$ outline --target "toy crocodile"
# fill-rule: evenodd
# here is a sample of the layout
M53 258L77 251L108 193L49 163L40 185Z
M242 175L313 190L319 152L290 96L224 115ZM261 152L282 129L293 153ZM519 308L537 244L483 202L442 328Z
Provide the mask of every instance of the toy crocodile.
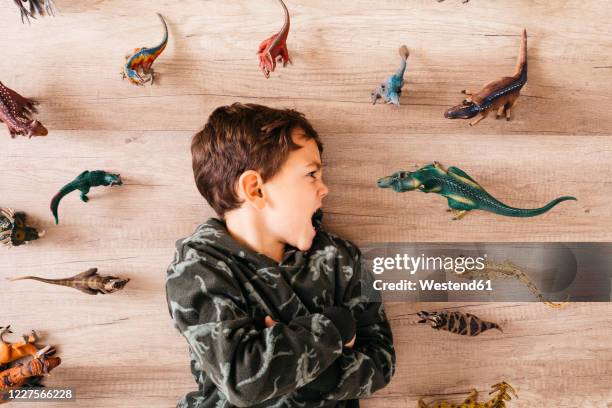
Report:
M458 167L449 167L447 171L439 163L435 162L413 172L405 171L399 171L391 175L378 179L378 188L391 188L397 192L419 190L425 193L436 193L447 198L450 209L455 215L453 219L457 220L466 215L468 211L478 209L509 217L533 217L544 213L548 211L559 203L568 200L576 200L576 197L565 196L555 199L543 207L532 209L523 209L511 207L497 200L473 179Z
M19 280L30 279L46 283L64 286L71 287L87 294L93 295L113 293L121 289L128 283L130 279L123 279L113 276L102 276L97 274L97 268L93 268L69 278L63 279L49 279L32 276L27 276L15 278L6 278L12 281Z
M275 70L277 60L283 63L283 67L286 67L287 63L292 63L287 47L286 41L288 36L290 25L290 18L288 10L285 4L282 0L278 0L284 11L284 22L282 27L278 33L272 35L260 43L257 53L259 57L259 66L263 73L266 79L269 79L270 73Z
M36 19L37 15L42 17L46 14L50 16L54 16L53 7L55 6L53 0L14 0L15 4L19 7L21 14L21 19L24 24L26 20L30 23L29 17ZM26 7L26 4L29 4L29 11Z
M515 390L510 385L505 382L501 382L492 386L492 390L489 394L496 392L498 394L486 402L477 402L478 392L476 389L472 389L464 402L459 404L450 403L445 401L438 401L426 404L421 397L418 402L418 408L506 408L506 401L511 401L511 392L517 399L518 397Z
M24 97L20 95L0 82L0 123L4 122L8 128L10 134L12 138L18 135L28 136L30 138L33 136L46 136L48 133L47 129L38 121L30 118L31 115L38 112L36 106L38 102Z
M52 199L50 206L53 215L55 219L55 223L59 224L58 213L58 207L60 202L63 197L76 190L81 192L80 197L83 202L87 202L89 199L87 195L91 187L104 186L122 185L122 181L119 174L113 174L101 170L89 171L87 170L83 172L72 181L64 186Z
M480 114L477 119L468 124L472 127L485 118L492 111L497 111L497 119L504 115L506 120L510 120L511 114L511 110L519 97L520 91L527 81L527 35L526 30L523 30L520 51L514 76L506 77L487 83L482 89L475 93L464 90L461 92L469 96L462 104L451 108L446 111L444 117L451 119L468 119Z
M500 326L495 323L484 321L474 315L468 313L452 312L433 312L421 311L416 314L422 319L417 323L430 323L432 328L439 330L443 330L460 335L475 336L487 330L495 328L501 332L503 332Z
M380 97L388 104L399 105L402 88L404 84L404 75L409 54L408 48L404 45L399 48L399 52L401 59L400 66L394 75L389 76L385 81L374 90L371 94L372 103L375 104Z
M0 208L0 244L9 248L26 244L43 236L45 232L43 231L38 232L35 228L26 225L26 214L23 212L16 212L9 208Z
M164 35L160 44L151 48L145 47L137 48L130 54L126 55L126 62L123 67L122 74L123 79L127 78L133 83L137 85L143 85L150 81L153 85L154 77L154 72L152 65L158 56L163 52L167 45L168 41L168 32L167 25L161 14L157 13L157 14L161 21L164 29Z

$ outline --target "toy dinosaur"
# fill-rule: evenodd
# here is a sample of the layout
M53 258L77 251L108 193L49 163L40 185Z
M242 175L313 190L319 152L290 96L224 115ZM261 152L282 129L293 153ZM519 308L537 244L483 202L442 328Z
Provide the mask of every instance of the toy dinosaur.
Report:
M27 244L31 241L36 240L44 235L45 231L38 232L35 228L26 225L26 214L23 212L14 212L13 209L0 207L0 244L9 248L22 245Z
M50 206L52 212L55 219L55 223L59 224L58 213L58 207L60 202L63 197L76 190L81 192L80 197L83 202L87 202L89 199L87 195L91 187L121 185L123 184L119 174L113 174L100 170L90 171L86 170L79 175L72 181L64 186L52 199Z
M283 67L286 67L287 63L292 63L287 47L286 41L288 36L290 25L290 18L288 10L283 0L278 0L280 3L284 11L284 24L278 33L274 34L260 43L257 53L259 57L259 66L267 80L270 76L270 73L275 70L277 60L283 63Z
M519 97L520 91L527 81L527 35L526 30L523 30L520 50L516 67L515 74L510 77L506 77L487 83L482 89L475 93L464 90L461 92L469 96L461 104L451 108L446 111L444 117L451 119L468 119L480 114L477 119L468 124L472 127L485 118L493 110L497 111L497 119L504 115L506 120L510 120L511 114L511 110Z
M56 350L53 349L46 348L39 351L38 355L34 358L26 362L17 365L0 372L0 390L5 390L9 388L18 388L23 386L29 378L41 376L47 374L61 363L61 359L58 357L52 357Z
M381 98L388 104L399 105L402 88L404 84L404 75L409 54L408 48L403 44L399 49L399 54L401 58L400 66L394 74L390 76L371 93L372 104L376 104L377 100Z
M32 276L27 276L15 278L6 278L12 281L19 280L30 279L46 283L70 287L90 295L105 294L112 293L122 289L131 279L123 279L113 276L102 276L97 274L98 268L91 268L86 271L69 278L63 279L49 279Z
M489 392L489 395L497 391L497 395L490 399L489 401L481 403L477 402L478 392L476 389L472 389L464 402L459 404L450 403L445 401L438 401L426 404L421 397L418 402L418 408L506 408L506 401L511 401L511 392L517 399L518 397L515 390L506 382L502 382L492 386L492 391Z
M12 138L18 135L22 135L30 137L35 136L46 136L48 133L47 129L38 121L30 118L30 114L38 112L36 106L38 102L23 97L0 82L0 122L4 122L8 128L10 134Z
M468 211L478 209L509 217L533 217L544 213L548 211L559 203L568 200L576 200L576 197L564 196L553 200L543 207L532 209L523 209L511 207L497 200L473 179L458 167L449 167L447 171L438 162L423 167L413 172L405 171L399 171L391 175L378 179L378 188L391 188L397 192L419 190L425 193L434 193L447 197L449 209L456 215L453 219L457 220L466 215Z
M130 54L126 55L126 62L123 67L122 74L123 79L128 78L129 81L137 85L143 85L150 81L153 85L154 77L154 72L152 65L158 56L163 52L167 45L168 41L168 32L167 25L161 14L157 13L163 25L164 31L164 35L160 44L152 48L145 47L137 48Z
M0 366L10 363L26 356L36 357L39 351L35 344L38 339L36 332L32 330L31 335L23 335L23 342L12 343L6 342L3 337L7 333L13 333L10 329L10 325L4 327L0 327Z
M566 306L568 302L567 301L558 303L547 300L525 272L524 272L509 261L505 261L502 263L496 263L488 261L483 262L485 266L482 270L474 269L470 269L460 274L453 272L459 276L468 280L483 279L493 280L494 279L516 279L525 284L530 291L543 303L553 308L562 308Z
M53 7L55 6L53 0L14 0L15 4L19 7L21 14L22 23L25 23L26 19L30 24L29 16L35 19L37 15L42 17L46 14L50 16L54 16ZM29 3L29 10L24 6Z
M422 319L417 323L430 323L432 328L439 330L443 330L460 335L475 336L487 330L495 328L501 332L504 332L499 325L495 323L484 321L474 315L468 313L452 312L433 312L421 311L416 314Z

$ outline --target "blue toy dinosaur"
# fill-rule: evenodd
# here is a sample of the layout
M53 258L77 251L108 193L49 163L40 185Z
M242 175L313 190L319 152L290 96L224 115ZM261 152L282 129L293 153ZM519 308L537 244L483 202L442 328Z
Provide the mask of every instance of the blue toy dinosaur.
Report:
M375 104L380 97L388 104L399 105L402 88L404 84L404 75L409 54L408 48L404 44L399 48L399 52L401 59L400 66L394 75L390 76L371 93L372 103Z

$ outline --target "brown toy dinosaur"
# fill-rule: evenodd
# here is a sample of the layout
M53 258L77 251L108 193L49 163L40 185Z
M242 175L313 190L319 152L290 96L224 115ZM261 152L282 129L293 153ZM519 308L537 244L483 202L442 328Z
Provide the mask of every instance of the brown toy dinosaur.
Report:
M288 10L285 4L282 0L278 0L280 3L284 11L284 24L278 33L274 34L261 42L257 53L259 57L259 66L266 78L269 78L271 72L275 71L277 59L283 63L283 67L292 62L289 55L286 43L290 26L290 18Z
M63 279L49 279L32 276L27 276L15 278L6 278L12 281L16 280L31 279L46 283L70 287L91 295L104 294L112 293L121 289L128 283L130 279L123 279L113 276L102 276L97 274L97 268L93 268L69 278Z
M30 335L23 335L24 342L11 343L4 341L3 336L7 333L13 333L10 329L10 325L4 327L0 327L0 366L10 363L26 356L36 357L39 350L34 344L38 339L36 332L32 331Z
M29 378L41 376L47 374L61 363L61 359L58 357L51 357L55 352L55 350L47 350L46 348L41 350L37 356L25 363L22 363L0 372L0 390L5 390L9 388L18 388L23 386Z
M474 126L486 117L492 111L497 111L497 119L504 115L506 120L510 120L511 114L511 110L519 97L520 91L527 81L527 35L526 30L523 30L520 50L514 75L510 77L506 77L487 83L482 89L477 92L471 92L464 90L461 92L469 96L462 103L447 110L444 116L449 119L468 119L473 117L479 115L477 119L469 123L470 126Z
M30 118L31 113L37 113L36 106L38 102L26 98L20 95L16 92L7 87L0 82L0 122L4 122L7 126L10 134L12 138L18 135L24 135L29 137L36 136L46 136L48 133L47 129L39 122Z

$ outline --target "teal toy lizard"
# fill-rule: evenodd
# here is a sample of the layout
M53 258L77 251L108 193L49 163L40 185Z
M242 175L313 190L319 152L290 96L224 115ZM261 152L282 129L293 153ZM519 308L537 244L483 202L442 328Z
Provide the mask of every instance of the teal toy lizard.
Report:
M55 219L55 223L59 224L58 215L58 207L60 202L63 197L78 189L81 193L80 197L83 202L87 202L89 199L87 196L91 187L121 185L123 184L119 174L113 174L100 170L90 171L86 170L79 175L72 181L64 186L52 199L50 206L52 212Z
M161 14L157 13L163 25L164 31L164 35L160 44L151 48L146 47L136 48L133 53L126 56L126 62L123 68L122 75L123 79L128 78L133 83L137 85L142 85L150 81L153 85L154 73L152 66L153 63L159 55L163 52L167 45L168 41L168 32L167 25Z
M495 213L499 215L514 217L533 217L544 213L548 211L559 203L568 200L576 200L576 197L565 196L554 199L543 207L532 209L524 209L511 207L499 201L492 196L479 184L466 173L457 167L451 167L444 169L438 162L423 167L413 172L405 171L399 171L391 175L378 179L378 188L391 188L397 192L403 192L417 190L427 193L434 193L439 194L447 198L450 209L455 215L453 219L458 220L465 216L468 211L478 209Z

